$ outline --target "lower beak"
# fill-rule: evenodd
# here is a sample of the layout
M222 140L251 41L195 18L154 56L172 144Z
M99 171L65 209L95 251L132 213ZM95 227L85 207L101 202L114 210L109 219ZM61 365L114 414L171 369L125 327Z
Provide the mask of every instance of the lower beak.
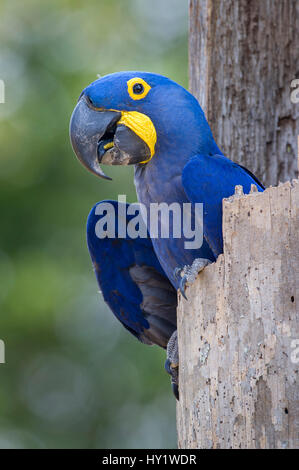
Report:
M73 112L70 123L70 136L73 149L78 158L85 167L93 173L103 178L111 180L111 178L105 175L100 166L100 163L111 165L126 165L140 163L148 160L151 156L151 150L145 141L130 128L121 111L109 110L100 110L93 107L84 93L76 106Z

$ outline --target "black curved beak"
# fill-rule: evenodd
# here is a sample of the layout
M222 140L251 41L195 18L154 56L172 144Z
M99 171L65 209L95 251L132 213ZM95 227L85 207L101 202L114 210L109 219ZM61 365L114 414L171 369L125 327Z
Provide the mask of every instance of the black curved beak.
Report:
M82 94L73 112L70 123L70 136L73 149L76 155L83 165L94 174L103 178L111 180L101 169L100 163L110 165L126 165L135 164L146 161L151 157L151 152L149 147L146 142L124 123L120 121L122 117L122 112L113 110L96 109L85 94Z
M72 114L70 122L70 138L73 149L77 157L86 168L96 175L106 179L111 180L111 178L105 175L100 166L100 162L98 149L99 143L105 134L109 135L109 132L112 136L115 129L117 121L121 118L121 112L106 110L101 111L93 108L89 102L87 97L83 94L80 98Z

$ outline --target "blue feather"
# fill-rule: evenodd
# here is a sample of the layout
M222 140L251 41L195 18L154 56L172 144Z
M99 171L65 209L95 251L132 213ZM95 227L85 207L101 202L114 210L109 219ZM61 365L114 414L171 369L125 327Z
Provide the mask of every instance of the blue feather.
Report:
M182 183L185 191L190 201L194 203L203 203L203 210L204 216L203 220L204 236L212 250L216 258L223 250L222 221L222 200L234 194L236 185L242 185L244 193L248 194L251 188L251 184L256 184L258 191L263 191L264 187L251 173L244 168L228 159L222 155L198 155L191 158L189 162L184 167L182 175Z
M151 344L154 340L164 348L167 342L164 338L169 335L169 330L174 331L176 323L176 293L167 278L154 252L150 237L131 239L126 232L126 238L118 238L119 231L125 227L118 227L118 222L126 226L133 216L128 214L125 220L121 219L118 221L118 204L124 204L114 201L101 201L92 208L87 221L87 242L96 277L105 301L118 319L128 330L140 340ZM96 231L96 225L102 216L96 214L96 208L102 203L110 203L115 210L115 238L98 238ZM162 319L163 315L163 308L169 312L167 319ZM150 285L153 278L157 285ZM159 308L155 308L157 304L157 295ZM151 312L151 306L156 310Z

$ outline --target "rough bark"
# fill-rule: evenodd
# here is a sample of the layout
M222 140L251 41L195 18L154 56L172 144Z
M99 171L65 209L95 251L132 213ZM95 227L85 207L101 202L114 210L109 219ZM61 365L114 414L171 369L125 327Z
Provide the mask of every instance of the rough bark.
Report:
M288 182L275 188L271 187L263 193L255 193L245 196L235 196L223 201L223 213L224 252L215 263L205 268L192 286L187 288L188 302L180 296L178 311L178 329L180 360L180 400L177 407L178 440L180 448L298 448L299 418L298 370L299 354L294 348L299 346L298 316L299 306L299 180L294 180L292 184Z
M218 145L229 158L248 167L267 185L289 180L297 176L297 136L299 132L299 105L292 103L290 98L292 80L299 77L299 60L298 47L299 25L299 0L190 0L190 27L189 42L190 88L203 107Z

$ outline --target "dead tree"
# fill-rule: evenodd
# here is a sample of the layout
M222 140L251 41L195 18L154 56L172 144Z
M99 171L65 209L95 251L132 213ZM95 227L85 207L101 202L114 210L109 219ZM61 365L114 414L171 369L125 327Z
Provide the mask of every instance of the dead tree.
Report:
M235 196L223 202L223 220L224 252L215 263L204 269L192 286L187 288L188 302L179 297L178 328L180 359L180 401L177 408L178 441L180 448L298 448L299 422L298 416L299 402L297 378L299 357L298 313L299 309L299 182L295 180L259 193L242 196L240 187ZM299 3L295 0L190 0L190 88L202 104L218 145L228 157L246 166L269 185L297 177L297 137L299 133L299 105L293 104L290 99L292 80L299 76L299 68L295 37L298 33Z
M180 399L177 410L178 438L180 448L291 448L298 447L299 425L299 394L298 385L299 341L299 242L299 181L294 180L292 185L288 182L276 188L269 188L263 193L255 193L245 196L234 196L223 203L224 254L219 256L218 260L200 273L194 285L186 290L188 301L180 298L178 313L178 330L180 361Z
M189 62L190 66L190 90L199 100L211 125L215 139L223 152L231 159L249 168L267 185L284 182L297 176L296 156L297 152L295 136L299 135L299 105L291 102L290 96L292 91L291 84L294 79L299 77L298 35L299 31L299 1L293 0L190 0Z

